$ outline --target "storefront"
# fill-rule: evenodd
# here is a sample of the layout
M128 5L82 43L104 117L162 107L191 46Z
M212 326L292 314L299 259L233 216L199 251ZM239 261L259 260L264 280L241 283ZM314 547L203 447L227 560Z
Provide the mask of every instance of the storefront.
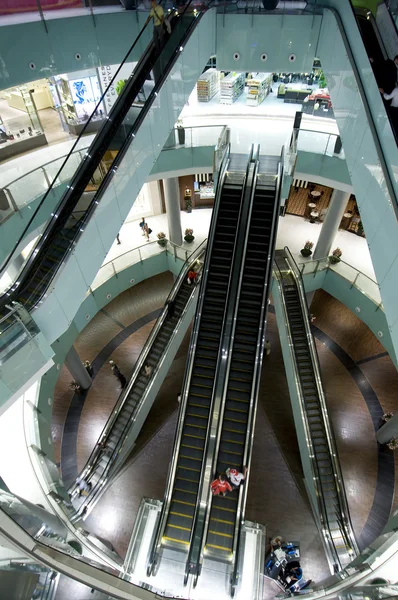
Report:
M1 91L0 99L0 162L14 156L48 144L39 116L38 111L52 106L52 101L45 79L29 84Z
M73 135L79 135L92 114L94 115L85 132L90 133L97 131L105 117L105 112L102 103L96 108L102 94L96 68L82 71L68 74L62 74L49 79L49 86L53 101L54 108L57 110L63 129Z

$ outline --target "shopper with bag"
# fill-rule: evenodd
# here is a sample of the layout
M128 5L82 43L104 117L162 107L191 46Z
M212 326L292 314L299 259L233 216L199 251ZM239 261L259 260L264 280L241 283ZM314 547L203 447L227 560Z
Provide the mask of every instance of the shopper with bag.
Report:
M160 50L163 44L163 39L165 27L165 21L164 12L162 6L158 5L156 0L151 0L151 10L147 19L146 24L153 18L154 22L154 32L153 30L154 43L157 50Z

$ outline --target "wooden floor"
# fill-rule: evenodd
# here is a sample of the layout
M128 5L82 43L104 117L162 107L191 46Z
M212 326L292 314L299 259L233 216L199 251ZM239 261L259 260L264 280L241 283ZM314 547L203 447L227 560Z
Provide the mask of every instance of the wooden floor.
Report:
M333 343L358 367L375 391L384 410L397 410L396 394L398 374L378 341L363 323L343 305L322 291L317 291L310 311L316 316L315 325L332 344L317 342L325 390L337 441L355 533L360 536L369 516L375 493L378 470L375 430L364 397L350 372L333 350ZM267 336L272 342L272 353L265 358L260 391L246 514L248 519L266 524L268 536L281 534L287 538L301 540L304 574L318 582L329 574L322 547L303 486L300 459L275 317L270 310ZM188 333L148 417L129 462L86 520L88 529L99 536L109 539L121 556L125 555L140 501L143 496L162 499L173 442L177 413L176 397L181 388L189 340ZM172 283L171 275L164 274L146 281L121 295L96 316L78 338L76 346L83 360L92 360L111 346L124 327L162 305ZM117 384L106 361L96 376L83 408L77 441L78 466L83 466L118 396ZM65 368L61 372L55 395L53 422L53 436L58 457L60 457L61 438L72 393L66 388L70 378ZM127 377L151 328L149 323L121 343L111 354Z

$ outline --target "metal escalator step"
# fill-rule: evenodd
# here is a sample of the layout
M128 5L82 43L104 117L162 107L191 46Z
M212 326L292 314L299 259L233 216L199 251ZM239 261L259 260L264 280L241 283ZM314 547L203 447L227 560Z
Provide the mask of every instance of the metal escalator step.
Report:
M195 502L192 502L193 497L190 497L188 494L189 500L176 500L173 496L170 507L170 512L177 512L182 513L188 517L193 517L195 510ZM177 519L172 519L175 521Z
M240 413L236 413L232 412L229 415L227 409L224 414L224 422L227 423L235 423L242 424L246 426L247 422L247 421Z
M231 411L238 414L242 414L246 415L249 409L249 397L245 403L244 401L240 402L229 398L228 399L225 409L228 411Z
M222 437L227 441L238 444L243 445L245 441L245 437L243 433L244 432L240 432L232 431L228 428L223 427L222 432Z
M252 388L252 382L248 381L244 382L235 380L234 378L230 376L228 384L228 392L231 396L236 394L238 399L242 399L246 396L249 396Z
M205 436L200 436L188 433L184 430L182 436L182 443L186 445L188 448L188 446L192 446L199 449L203 449L205 441Z
M235 423L228 422L228 420L226 420L223 427L223 430L228 432L231 434L236 434L240 436L245 435L246 429L245 431L245 427L239 424Z
M209 412L207 408L202 406L194 406L196 407L189 406L189 412L185 413L191 417L195 417L197 419L207 420L208 418L208 414Z
M189 497L193 497L197 495L197 484L196 484L180 479L177 484L174 488L173 493L173 497L178 500L183 500Z
M192 422L192 421L189 417L185 419L185 423L184 427L189 427L189 430L186 430L197 434L198 435L207 429L207 426L198 421L199 422Z
M199 477L200 472L200 468L189 467L182 465L177 465L178 472L177 476L178 480L181 476L181 478L185 478L189 481L194 481L193 477Z
M195 386L191 386L189 396L189 405L192 399L192 405L196 404L210 406L210 402L212 393L212 388L207 388Z

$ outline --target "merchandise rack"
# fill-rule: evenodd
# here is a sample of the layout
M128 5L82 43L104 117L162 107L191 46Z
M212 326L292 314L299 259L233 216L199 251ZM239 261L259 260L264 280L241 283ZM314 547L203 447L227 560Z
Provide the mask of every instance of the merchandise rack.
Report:
M247 85L248 89L246 99L246 104L250 106L256 106L260 105L267 96L269 92L272 81L272 73L252 73L252 78L247 80Z
M239 96L243 93L245 85L245 73L231 73L221 80L221 84L220 103L227 104L233 104Z
M201 75L197 83L197 98L199 102L208 102L219 90L219 72L214 68L210 68Z

